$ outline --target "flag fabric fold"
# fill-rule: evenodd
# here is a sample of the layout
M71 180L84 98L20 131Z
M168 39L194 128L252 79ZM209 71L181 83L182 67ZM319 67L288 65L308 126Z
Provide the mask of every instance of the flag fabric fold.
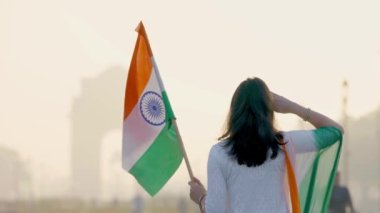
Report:
M287 174L288 172L286 185L289 190L289 198L291 202L292 212L296 213L301 212L305 213L314 212L327 212L336 172L337 171L342 144L342 134L340 130L334 127L322 127L312 131L294 131L285 136L288 140L286 146L286 155L289 160L286 160Z
M140 185L152 196L156 194L166 183L175 172L181 163L183 157L176 131L171 124L172 119L175 119L174 114L172 109L155 61L144 26L141 22L136 30L138 35L134 51L131 62L126 86L124 107L122 155L122 167L136 178Z

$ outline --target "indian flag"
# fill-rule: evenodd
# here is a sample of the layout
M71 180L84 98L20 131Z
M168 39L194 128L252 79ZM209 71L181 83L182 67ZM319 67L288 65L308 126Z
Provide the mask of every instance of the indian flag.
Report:
M304 213L315 212L327 212L331 196L332 189L339 161L339 157L341 152L342 142L342 135L341 131L334 127L323 127L310 131L296 131L286 132L284 136L288 142L285 146L286 152L287 183L286 187L289 191L292 210L293 213L304 212Z
M175 119L174 114L171 107L155 61L149 43L143 24L141 22L136 30L138 34L128 76L125 95L123 131L122 160L122 167L133 175L142 187L152 196L156 194L166 183L178 168L181 163L183 157L179 140L174 126L171 119Z

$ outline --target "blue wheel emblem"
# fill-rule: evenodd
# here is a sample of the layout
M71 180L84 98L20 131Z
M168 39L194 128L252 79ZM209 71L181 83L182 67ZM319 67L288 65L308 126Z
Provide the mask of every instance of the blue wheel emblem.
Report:
M151 91L146 91L143 95L140 101L140 111L142 115L143 118L150 124L156 126L162 125L165 121L166 118L165 107L164 103L160 95L155 92Z

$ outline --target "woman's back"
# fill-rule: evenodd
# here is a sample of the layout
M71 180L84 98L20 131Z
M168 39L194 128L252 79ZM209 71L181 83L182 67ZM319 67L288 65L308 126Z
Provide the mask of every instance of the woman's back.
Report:
M230 213L269 212L289 212L288 199L288 192L284 188L288 186L286 179L285 152L281 149L276 158L272 159L269 151L267 159L261 166L249 167L245 165L239 165L236 159L229 154L230 147L225 146L226 142L221 142L216 144L211 148L208 161L208 194L206 198L206 213L219 213L226 212ZM313 130L301 130L282 132L283 138L288 154L293 161L297 156L303 159L294 171L298 181L302 180L305 174L305 168L312 162L305 156L310 155L334 144L341 136L340 131L334 127L323 127Z
M208 164L208 191L206 197L206 191L198 179L194 178L190 183L190 198L200 205L202 213L206 205L206 213L214 213L289 212L291 208L294 213L303 210L307 212L323 212L328 203L330 186L329 184L334 177L341 148L341 141L343 129L338 123L328 117L271 92L264 82L259 78L244 80L238 87L233 95L224 133L219 139L223 142L213 146L210 152ZM300 131L280 132L274 126L274 112L283 113L292 113L311 123L316 129L307 131ZM321 150L329 147L329 151L323 152ZM282 146L286 146L286 152L282 151ZM319 166L319 159L323 166Z
M236 160L230 157L223 142L213 145L210 153L208 167L208 176L215 178L209 180L209 189L216 189L214 192L210 190L206 199L206 212L229 212L233 213L246 212L274 212L279 213L288 211L284 188L285 167L284 166L284 153L281 151L275 159L271 159L269 155L267 161L262 165L254 167L248 167L245 165L239 165Z

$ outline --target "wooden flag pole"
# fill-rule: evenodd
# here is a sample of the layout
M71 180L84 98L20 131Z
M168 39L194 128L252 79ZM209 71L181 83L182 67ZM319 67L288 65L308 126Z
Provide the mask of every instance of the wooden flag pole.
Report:
M191 180L194 178L193 173L191 168L183 142L180 134L178 128L175 117L172 120L171 118L172 124L173 124L177 135L180 142L180 146L185 160L189 175ZM144 26L142 22L141 21L136 29L136 31L142 34L146 41L147 42L148 50L151 56L153 56L153 55L148 38ZM154 61L154 65L157 71L159 71L158 70ZM160 89L163 89L163 85L162 88Z
M175 117L173 120L172 118L172 123L175 129L177 135L180 142L181 149L184 157L187 168L190 178L190 180L193 180L194 176L189 162L188 158L181 135L180 135L176 121Z

